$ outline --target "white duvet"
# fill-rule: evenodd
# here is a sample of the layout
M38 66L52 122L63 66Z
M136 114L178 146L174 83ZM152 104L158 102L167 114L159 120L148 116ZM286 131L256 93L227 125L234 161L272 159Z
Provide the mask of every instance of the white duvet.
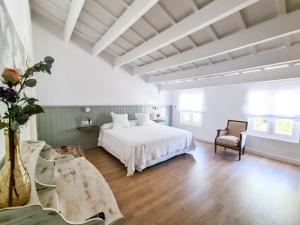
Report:
M114 129L108 128L101 129L98 141L98 146L101 146L121 161L127 168L127 176L133 175L136 167L141 169L146 168L149 163L155 161L160 162L163 157L170 156L174 156L189 151L194 150L195 144L192 133L181 129L157 124L147 126L130 126L132 127Z

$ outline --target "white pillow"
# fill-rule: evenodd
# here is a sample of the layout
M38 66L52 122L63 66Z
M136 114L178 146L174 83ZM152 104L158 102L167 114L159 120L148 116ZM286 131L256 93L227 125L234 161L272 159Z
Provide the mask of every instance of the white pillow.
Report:
M112 112L111 114L113 122L113 129L119 128L123 128L131 126L130 125L128 119L128 114L116 114Z
M150 114L148 113L135 113L136 119L137 117L138 125L141 126L146 126L154 124L152 123L154 122L150 120Z

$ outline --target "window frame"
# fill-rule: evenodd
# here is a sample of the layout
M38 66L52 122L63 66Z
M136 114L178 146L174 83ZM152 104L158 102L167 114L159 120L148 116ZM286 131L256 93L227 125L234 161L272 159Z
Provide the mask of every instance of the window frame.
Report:
M270 118L261 116L254 116L256 117L252 117L249 119L248 117L248 120L249 126L251 130L251 133L254 133L258 135L268 135L266 134L270 133L271 129L272 129L271 120ZM266 132L262 131L256 130L253 129L254 125L254 120L257 119L262 119L267 120L268 124L268 127Z
M263 115L265 116L248 116L248 122L249 124L247 133L250 135L255 136L284 141L288 142L299 143L300 135L300 120L292 118L275 116L267 116ZM276 120L280 120L281 119L289 119L293 121L293 131L292 135L287 135L275 133L275 126ZM268 121L268 131L266 132L261 131L257 131L253 129L253 120L258 118L265 119Z
M201 127L202 126L203 116L203 112L197 111L180 111L179 114L179 121L180 125L185 125L197 127ZM200 124L199 122L189 121L191 122L187 121L182 121L182 113L189 113L191 114L195 113L200 115ZM190 116L193 117L192 115Z

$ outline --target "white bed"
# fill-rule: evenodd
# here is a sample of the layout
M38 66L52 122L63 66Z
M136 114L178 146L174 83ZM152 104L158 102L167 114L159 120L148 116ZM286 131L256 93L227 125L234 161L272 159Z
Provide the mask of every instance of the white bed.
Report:
M192 133L184 130L172 127L161 125L155 123L155 124L148 126L137 126L133 125L129 127L125 128L112 129L112 127L106 126L101 126L98 142L98 146L100 146L117 158L127 167L127 176L130 176L134 174L135 170L141 171L145 168L166 160L178 155L194 150L195 146L194 138Z

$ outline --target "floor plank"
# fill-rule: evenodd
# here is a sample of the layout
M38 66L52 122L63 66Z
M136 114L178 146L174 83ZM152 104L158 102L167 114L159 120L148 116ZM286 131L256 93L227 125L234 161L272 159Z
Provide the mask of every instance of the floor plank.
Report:
M191 154L182 155L147 169L141 173L137 172L131 177L126 177L126 169L119 161L102 149L85 150L87 159L93 163L103 175L112 188L120 208L125 218L125 225L208 225L300 225L300 167L248 154L242 157L242 161L237 161L237 153L221 150L215 155L211 144L197 142L197 150Z

